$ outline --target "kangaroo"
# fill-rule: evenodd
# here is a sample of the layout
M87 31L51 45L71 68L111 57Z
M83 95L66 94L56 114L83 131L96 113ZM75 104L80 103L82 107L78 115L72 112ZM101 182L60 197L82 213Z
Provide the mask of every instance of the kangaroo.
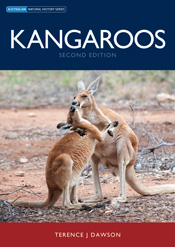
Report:
M78 82L78 92L74 98L72 105L78 105L82 110L82 117L90 122L96 126L101 131L106 125L112 121L117 120L119 123L118 127L114 130L114 138L110 139L107 135L105 140L96 144L95 150L91 158L93 176L95 195L92 197L87 198L83 201L98 201L102 200L102 193L100 183L98 168L98 164L100 163L104 165L112 171L113 175L117 175L119 170L120 184L120 189L119 196L111 201L114 206L118 201L125 202L127 198L126 199L125 179L132 189L138 193L142 195L154 195L160 193L168 193L175 192L175 185L173 184L164 185L156 186L151 186L147 187L140 183L135 173L134 166L136 159L138 147L138 140L135 134L122 117L116 112L108 108L99 109L95 101L93 94L98 88L98 83L100 78L99 77L89 85L86 90L83 81Z
M68 127L66 125L65 129L67 128L74 132L68 134L58 141L54 146L50 152L48 156L46 167L46 181L48 189L48 195L46 200L42 202L31 202L17 201L13 203L18 206L35 207L41 208L46 207L50 207L54 205L63 192L63 199L62 204L63 208L80 208L82 204L78 203L77 194L78 180L83 169L88 162L90 158L94 151L96 140L100 142L104 139L107 133L112 136L112 131L118 124L118 122L114 122L109 124L103 131L99 131L98 128L93 125L88 121L83 119L80 115L77 106L71 106L67 117L67 121ZM59 127L64 128L64 124L56 126Z

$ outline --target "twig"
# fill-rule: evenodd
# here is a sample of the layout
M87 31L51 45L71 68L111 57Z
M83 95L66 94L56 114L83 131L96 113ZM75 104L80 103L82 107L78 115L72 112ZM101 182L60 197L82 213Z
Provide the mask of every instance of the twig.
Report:
M36 193L32 191L30 187L32 186L28 185L25 185L21 187L20 188L10 192L4 193L0 193L0 197L2 195L7 195L12 194L16 192L21 190L26 192L29 193L30 193L37 196L41 198L38 194L40 193ZM30 191L23 189L25 188L29 188L30 190Z
M164 142L162 143L161 143L158 145L150 147L144 148L142 150L143 152L141 153L144 154L146 153L144 151L148 151L146 154L149 153L156 151L154 150L164 146L175 146L175 143L168 143Z
M165 136L165 126L163 123L163 133L162 138L158 137L156 134L151 131L148 130L143 126L142 125L138 126L137 125L135 118L135 110L138 108L133 105L130 105L131 111L132 111L133 121L133 129L139 133L140 132L141 134L140 139L146 137L149 147L140 146L139 149L138 156L140 156L139 159L141 158L142 160L141 156L146 155L148 156L151 153L153 156L154 162L157 163L156 150L156 149L161 148L162 156L161 154L162 160L165 159L166 150L168 150L164 147L169 147L172 156L173 150L173 148L171 147L175 146L175 143L168 143L164 140ZM140 144L141 146L141 141ZM143 134L144 132L144 136ZM152 144L149 144L150 143Z
M22 197L20 196L18 197L11 202L12 204L20 198Z
M152 143L156 142L158 145L158 141L160 143L161 142L165 142L163 140L154 134L142 128L138 127L136 127L136 129L144 133L148 136Z
M29 191L22 189L24 191L28 193L30 193L41 198L41 196L37 195L41 193L37 193L33 192L30 188L31 191Z
M13 191L4 193L0 193L0 195L7 195L12 194L18 191L23 189L24 188L29 186L27 185L25 185L21 187L20 188Z
M0 199L0 204L2 204L3 206L3 204L7 206L9 210L10 215L14 215L13 204L11 202L4 200Z

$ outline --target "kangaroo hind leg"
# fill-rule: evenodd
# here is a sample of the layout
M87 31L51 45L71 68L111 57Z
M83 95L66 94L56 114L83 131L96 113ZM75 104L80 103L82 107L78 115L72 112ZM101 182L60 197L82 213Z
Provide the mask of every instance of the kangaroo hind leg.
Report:
M116 198L112 200L112 204L117 204L117 202L126 202L127 199L126 194L126 168L129 163L131 158L130 155L130 150L128 148L127 144L123 142L122 143L122 139L119 144L118 142L118 145L116 145L117 151L117 164L119 169L120 187L119 196Z
M120 202L126 202L127 199L126 194L126 170L127 166L130 166L134 164L136 159L136 154L134 149L130 141L130 140L125 139L127 140L122 140L116 145L117 151L117 161L119 169L120 183L120 190L119 195L117 199L114 199L114 205L116 200Z
M99 163L99 159L97 158L95 154L93 154L91 158L92 171L93 180L94 190L94 195L92 196L87 197L83 198L81 198L81 201L87 203L92 203L101 201L103 199L101 187L99 173L98 167Z
M122 159L118 165L119 165L119 169L120 185L120 190L119 195L117 199L118 201L122 202L126 202L127 198L126 197L126 184L125 179L126 169L126 165L127 165Z
M50 202L50 206L54 205L57 200L62 193L63 191L63 202L64 206L67 204L69 204L70 200L69 192L67 192L69 186L69 182L71 178L73 162L70 156L66 154L62 154L58 156L57 156L52 163L48 169L47 167L46 178L49 191L48 199ZM56 196L56 191L58 195L58 197L56 197Z
M126 202L127 199L126 194L126 185L125 181L126 169L127 163L124 162L124 160L120 160L118 163L119 172L120 184L119 196L118 197L113 199L112 201L112 205L114 206L118 205L118 202Z

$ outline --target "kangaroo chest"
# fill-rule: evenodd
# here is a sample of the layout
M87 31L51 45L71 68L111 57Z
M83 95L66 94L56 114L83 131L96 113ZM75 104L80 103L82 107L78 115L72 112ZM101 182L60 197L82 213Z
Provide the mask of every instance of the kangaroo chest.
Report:
M95 112L91 111L93 112L88 112L88 114L83 113L82 117L85 119L86 119L91 123L95 125L98 125L99 123L99 121L97 117Z
M116 147L115 143L110 143L110 145L106 145L105 139L103 142L101 142L97 143L95 148L94 153L98 158L100 161L100 163L108 167L109 165L112 166L117 166L117 158Z

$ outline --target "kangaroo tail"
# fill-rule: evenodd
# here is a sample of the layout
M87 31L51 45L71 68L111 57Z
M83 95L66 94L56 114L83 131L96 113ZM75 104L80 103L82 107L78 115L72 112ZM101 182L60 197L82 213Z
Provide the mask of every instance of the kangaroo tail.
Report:
M13 205L18 206L28 207L33 208L39 208L50 207L54 205L61 195L62 194L62 190L56 189L58 190L51 189L49 188L48 196L46 200L42 202L43 201L37 202L31 202L19 201L15 201L13 204Z
M154 186L145 186L139 182L139 181L135 173L134 167L133 166L130 166L126 167L126 180L130 187L138 193L145 196L150 195L154 195L162 193L170 193L175 192L175 184L169 184Z

